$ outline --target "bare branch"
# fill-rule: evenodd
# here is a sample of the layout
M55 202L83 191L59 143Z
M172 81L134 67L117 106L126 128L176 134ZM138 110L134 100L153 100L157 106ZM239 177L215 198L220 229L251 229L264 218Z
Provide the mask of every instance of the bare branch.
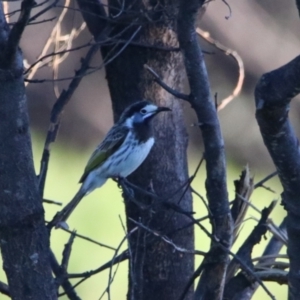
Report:
M55 201L47 199L43 199L44 204L45 203L52 204L60 206L62 206L62 203L60 202Z
M76 234L75 236L76 231L73 231L70 236L68 241L65 245L62 257L61 267L64 272L67 273L67 270L70 257L72 249L72 247Z
M89 50L85 58L81 62L81 66L79 70L75 72L76 76L70 83L67 90L63 90L60 96L57 100L53 107L51 112L50 123L46 139L42 156L39 178L39 191L41 196L43 195L45 182L47 173L49 160L50 156L50 147L51 143L55 142L58 131L60 124L60 116L64 108L69 101L71 97L81 81L81 80L89 68L89 64L92 58L98 49L98 45L93 45Z
M251 258L251 254L254 246L260 241L262 237L267 231L267 220L270 214L274 208L276 202L272 202L270 206L262 211L262 215L260 220L257 226L253 230L249 236L240 248L235 256L230 263L228 267L227 276L227 282L224 294L225 299L230 299L234 298L234 295L240 292L241 286L237 278L233 277L237 270L239 266L241 261L250 269L251 269L253 273L247 274L251 281L259 279L254 273L254 269L253 264ZM274 298L267 288L264 285L261 281L259 283L264 289L267 293L272 299ZM245 266L241 266L243 270ZM236 288L238 284L239 288ZM236 259L238 256L239 260ZM252 278L251 276L256 276Z
M187 253L192 254L205 256L207 253L202 251L196 250L192 250L186 249L182 247L175 244L171 239L164 235L161 235L160 233L153 230L141 223L136 221L131 218L129 218L130 221L137 225L141 228L151 233L155 236L160 238L161 239L165 242L171 245L175 250L183 253Z
M181 93L171 88L161 80L159 76L151 67L146 64L144 66L155 78L155 82L156 82L168 92L174 96L180 99L186 100L189 101L190 96L186 94Z
M261 280L266 281L276 282L280 284L287 284L288 282L288 272L286 271L275 269L269 269L271 270L263 271L259 271L255 272L256 274Z
M50 5L43 9L39 12L30 18L28 22L30 23L32 22L45 13L51 9L55 7L56 7L56 5L59 1L60 0L57 0L53 1ZM45 1L41 3L36 5L36 7L44 4L48 2L48 0Z
M117 256L112 260L111 260L100 267L94 270L88 271L81 273L67 274L67 277L70 278L88 278L105 270L111 267L111 265L113 265L121 262L128 259L129 255L128 254L128 250L126 250L121 253L121 254Z
M99 242L92 239L88 237L77 233L78 232L71 231L67 229L63 228L61 228L62 230L71 234L73 234L77 237L87 241L93 243L97 245L114 251L116 250L115 248L105 244Z
M57 261L55 256L53 252L51 250L49 256L52 269L57 279L59 279L59 282L57 282L59 288L60 284L70 300L81 300L81 298L77 295L76 291L72 288L72 284L71 284L66 276L66 274L62 269Z
M251 254L254 246L260 241L262 237L267 231L267 220L274 207L276 203L277 202L273 201L270 206L262 211L262 215L260 220L258 224L253 230L249 236L240 248L237 253L237 256L245 262L249 266L253 269L252 261L251 258ZM230 263L228 267L227 274L227 283L234 275L238 267L238 262L233 259Z
M6 283L0 282L0 293L10 297L9 287Z
M5 55L7 62L7 66L9 66L14 58L15 58L15 55L18 50L19 43L24 30L29 20L30 15L31 11L35 4L35 0L23 0L21 6L21 10L20 15L18 20L11 30L8 37L7 43L5 49Z
M289 275L289 299L300 299L300 284L299 275L300 257L298 251L300 247L300 230L298 225L300 216L300 205L299 201L300 195L300 164L299 143L288 117L289 108L292 98L298 94L300 89L300 84L299 80L300 74L300 55L287 64L269 73L264 74L261 78L256 87L255 93L256 107L256 117L265 144L276 166L281 183L283 187L282 202L288 213L287 218L288 246L288 251L291 263Z
M254 189L256 189L256 188L264 186L265 181L266 182L277 175L278 175L278 172L276 171L270 174L260 181L254 185Z
M212 242L210 252L215 259L212 263L205 265L202 275L196 290L196 298L222 299L225 275L228 262L228 250L230 249L232 241L232 231L233 227L229 205L226 180L226 168L224 148L224 143L221 132L216 109L215 108L210 95L210 88L205 64L202 52L198 42L195 27L195 20L198 11L203 1L193 0L188 1L180 0L179 5L178 30L178 38L180 46L183 52L185 67L189 82L191 93L189 101L196 112L204 143L207 176L206 183L207 196L210 210L212 214L213 235L217 237L218 243Z
M257 258L252 259L253 262L258 261L258 264L254 267L260 269L262 265L265 266L269 265L276 268L279 268L278 265L279 262L275 262L275 259L280 258L288 258L287 255L280 255L278 254L284 244L281 239L278 239L276 235L273 235L266 248L262 256ZM252 299L252 296L255 292L259 286L258 282L254 283L246 277L243 273L239 273L236 277L240 277L239 288L241 291L238 296L244 300L248 300ZM286 233L286 217L278 228L283 234Z
M239 180L234 181L235 186L235 190L236 196L231 208L231 211L234 223L233 240L233 245L237 238L241 224L242 224L246 214L249 206L248 204L254 188L253 178L250 175L250 171L247 165L241 175Z
M231 95L230 95L222 100L220 104L218 104L218 111L222 110L223 109L235 98L239 95L242 89L243 84L245 76L245 71L243 61L238 52L227 47L223 45L219 42L211 37L209 32L204 31L198 27L196 30L199 35L204 39L211 44L212 44L217 48L222 51L227 55L233 57L236 61L238 65L239 71L239 77L236 86ZM231 14L231 9L230 11L230 16ZM226 3L228 6L227 2Z
M66 294L70 291L75 290L75 288L90 277L104 270L109 268L110 269L109 282L108 286L104 293L108 290L109 292L110 285L112 281L114 276L111 276L112 269L111 268L116 264L118 264L123 261L127 259L128 259L128 250L125 251L118 255L117 254L123 244L127 239L129 235L133 234L133 233L139 228L135 227L123 238L119 245L116 249L113 257L112 260L95 270L82 273L78 274L71 274L65 275L69 278L74 278L83 277L82 279L73 286L71 286L67 292L65 289L65 293L60 294L59 296L62 296Z

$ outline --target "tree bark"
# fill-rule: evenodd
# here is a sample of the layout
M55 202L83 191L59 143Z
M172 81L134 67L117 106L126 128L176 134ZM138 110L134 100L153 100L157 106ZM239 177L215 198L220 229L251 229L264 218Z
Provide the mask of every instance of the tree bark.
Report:
M299 143L292 126L288 117L289 109L292 98L299 94L300 86L300 55L287 64L277 69L263 75L257 84L255 92L256 110L256 118L265 144L277 169L280 181L283 187L282 199L282 203L287 211L286 225L288 237L288 247L287 251L290 259L289 280L289 300L300 299L300 258L299 254L300 244L300 225L299 221L300 215L300 166Z
M177 48L178 44L176 30L177 22L177 2L171 1L159 1L153 6L151 1L137 1L125 7L122 13L119 1L110 0L109 4L111 16L119 16L111 27L110 36L117 36L122 40L129 41L136 32L134 42L146 45L154 45L154 47L144 47L130 44L111 62L106 67L107 78L111 96L115 120L119 117L122 111L132 103L146 98L160 105L167 106L172 109L172 113L161 114L154 121L156 143L145 163L130 177L129 181L142 188L149 189L161 197L166 198L181 186L188 181L187 158L186 152L188 140L183 118L182 104L153 81L151 76L144 67L144 63L153 68L168 85L176 89L181 89L183 79L182 72L182 54L178 51L162 50L162 48ZM154 299L177 300L194 271L194 255L179 252L160 238L139 227L138 232L133 234L129 238L129 247L131 255L129 265L129 286L128 299L143 300ZM153 230L167 236L177 245L190 250L194 248L194 235L192 226L180 231L177 230L191 222L187 217L168 208L142 194L135 192L134 199L144 204L153 204L150 208L144 210L130 200L132 196L125 192L125 204L128 232L137 225L132 220L139 222ZM183 194L182 190L168 200L172 204L179 204L184 211L192 211L192 198L189 190ZM103 30L103 26L96 29L93 22L89 23L89 18L85 15L85 20L94 37L98 37ZM102 47L102 54L104 59L110 56L111 47ZM113 52L118 52L125 44L119 44ZM185 299L191 299L193 287Z
M205 150L206 172L206 180L205 184L206 188L213 237L211 241L211 247L203 265L203 271L196 290L194 299L222 300L227 267L229 260L229 252L232 242L232 237L233 223L229 205L226 178L226 160L225 156L224 143L218 118L217 111L210 94L210 87L205 62L197 37L195 29L195 22L199 9L204 1L194 0L179 0L178 37L181 49L183 53L185 66L190 88L189 102L190 102L197 115L199 127L201 131Z
M23 71L23 63L20 51L16 48L15 53L10 52L10 60L7 59L7 43L10 33L4 17L2 5L0 3L0 142L0 244L3 261L3 265L8 281L11 298L15 300L26 300L57 299L54 283L51 272L49 257L49 240L44 221L44 213L41 200L38 195L37 182L33 165L25 89L22 75Z
M180 53L147 49L143 50L138 47L128 47L115 61L106 68L109 86L116 119L126 106L140 99L150 99L158 104L172 108L172 113L162 115L154 120L154 126L156 138L156 144L146 162L129 180L145 189L152 189L157 195L165 197L181 186L188 180L187 159L186 155L187 143L187 136L183 120L181 103L153 81L151 76L144 68L145 63L158 72L163 81L174 88L180 90L182 85L182 57ZM159 238L140 228L138 233L130 237L129 242L131 253L129 272L129 288L128 299L150 300L154 299L175 300L182 292L194 269L193 256L175 251L173 247ZM130 200L127 194L126 208L127 224L129 232L135 225L130 219L141 222L149 228L169 237L176 244L187 249L194 249L193 227L177 232L175 231L190 222L188 218L172 211L156 207L143 211ZM139 40L143 44L161 45L167 48L178 47L178 43L176 35L176 20L168 20L167 16L157 12L151 17L163 20L157 24L146 24L142 30ZM181 203L182 208L187 211L192 211L192 201L190 191L183 196ZM164 9L172 15L178 14L174 4L165 4ZM151 203L151 199L147 199L143 196L136 194L134 198L144 203ZM182 191L170 200L170 203L178 204ZM150 4L143 9L155 9ZM191 290L185 299L191 299ZM111 1L113 7L117 2Z

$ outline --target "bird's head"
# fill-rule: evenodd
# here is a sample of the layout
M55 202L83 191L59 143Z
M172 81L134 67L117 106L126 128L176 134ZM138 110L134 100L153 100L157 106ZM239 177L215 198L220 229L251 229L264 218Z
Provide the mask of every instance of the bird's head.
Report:
M167 107L158 106L148 101L144 100L139 102L134 103L127 108L122 114L120 118L120 122L125 124L125 125L130 128L135 124L144 124L148 123L151 119L159 113L163 111L171 111L171 109Z

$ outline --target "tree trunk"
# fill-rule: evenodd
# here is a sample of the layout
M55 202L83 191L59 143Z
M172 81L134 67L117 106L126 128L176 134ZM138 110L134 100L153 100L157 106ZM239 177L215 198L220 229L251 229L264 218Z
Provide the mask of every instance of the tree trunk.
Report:
M9 32L4 16L1 3L0 5L0 142L0 244L3 261L3 267L7 276L11 298L15 300L49 300L57 299L49 261L49 240L44 221L44 213L41 200L38 195L37 182L33 165L25 89L22 75L23 71L22 57L18 49L11 62L7 64L6 49L6 44Z
M154 120L156 143L145 163L130 177L129 181L142 188L149 189L161 197L166 199L188 180L187 159L186 153L188 140L184 123L181 103L155 83L144 67L146 63L155 70L168 85L176 89L180 90L182 86L182 57L178 49L171 50L166 48L178 48L176 29L177 13L177 1L128 1L123 9L118 1L112 0L108 2L110 19L105 16L105 12L97 1L77 0L89 29L94 36L96 40L105 40L106 36L118 38L118 42L112 47L101 47L104 62L116 55L114 59L106 65L107 78L112 101L115 120L119 117L123 110L132 103L146 98L160 105L169 106L173 112L162 114ZM139 230L129 237L129 246L131 255L129 265L129 286L128 299L143 300L153 299L176 300L183 291L194 270L194 255L178 252L172 246L140 226ZM134 199L144 204L153 204L150 208L144 210L130 199L132 194L124 192L128 231L137 226L135 222L139 222L151 230L167 236L177 245L190 250L194 249L194 234L192 226L182 230L177 230L190 223L188 218L162 205L162 200L155 200L135 192ZM179 204L184 211L192 211L192 198L189 189L183 194L184 188L167 200L172 204ZM191 300L192 294L192 286L186 298ZM129 43L134 40L134 44ZM155 45L150 47L146 45Z
M172 109L172 113L166 113L161 115L154 120L156 143L150 155L144 164L130 177L129 181L145 189L149 189L158 195L165 198L188 181L187 158L186 153L188 141L182 114L182 107L180 100L176 99L153 81L151 76L144 68L145 63L156 71L165 83L174 88L180 90L182 86L182 57L180 52L130 46L106 67L107 77L116 119L129 104L142 99L149 99L160 105L167 106ZM129 288L128 299L137 299L149 300L157 299L172 300L178 299L194 270L194 255L180 253L160 238L139 227L139 231L129 236L129 246L131 253L129 272ZM149 228L169 237L176 245L188 249L194 249L194 239L192 226L180 231L176 230L189 223L189 219L183 215L157 205L144 210L130 200L130 196L125 194L125 201L128 232L137 225L132 220L138 221ZM142 44L158 45L168 48L178 47L176 28L176 4L165 4L164 9L168 12L168 16L158 12L152 13L150 18L161 21L143 24L138 40ZM180 199L184 189L168 200L172 203L179 204L185 211L192 211L192 199L189 191ZM155 201L135 192L135 199L140 202L149 204ZM141 9L149 11L156 8L150 6L136 7L137 13ZM121 38L128 40L138 25L131 32ZM111 7L117 7L117 1L110 1ZM128 25L123 24L116 30L121 31ZM103 54L107 56L107 49L104 49ZM186 298L191 300L191 292ZM112 15L118 12L111 10Z

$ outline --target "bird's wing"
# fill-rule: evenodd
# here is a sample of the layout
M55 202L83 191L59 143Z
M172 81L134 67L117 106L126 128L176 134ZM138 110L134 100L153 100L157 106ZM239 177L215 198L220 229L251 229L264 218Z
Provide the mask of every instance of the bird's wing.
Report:
M113 126L105 138L96 149L91 156L85 168L84 173L81 178L79 182L82 183L86 178L91 171L100 166L105 162L107 158L113 154L121 145L124 141L128 133L129 129L128 127Z

